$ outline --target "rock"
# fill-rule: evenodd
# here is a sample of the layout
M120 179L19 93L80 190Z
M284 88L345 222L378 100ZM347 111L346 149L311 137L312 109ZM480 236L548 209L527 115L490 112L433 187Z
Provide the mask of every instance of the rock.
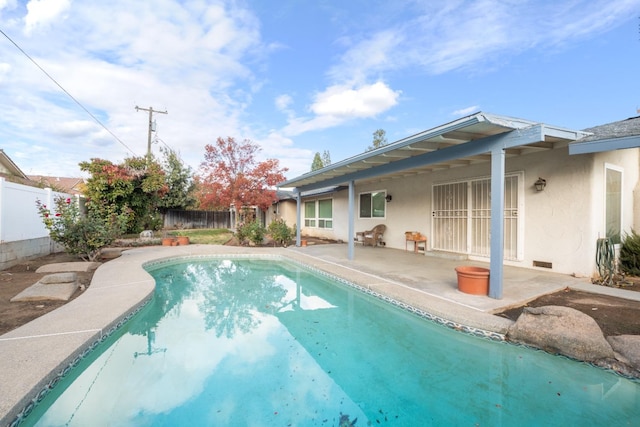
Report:
M140 239L150 239L154 237L154 234L152 230L144 230L139 234Z
M61 273L49 274L43 277L39 281L40 283L45 285L52 284L64 283L75 282L77 279L77 273L73 272L67 272L65 273Z
M558 306L546 306L542 307L525 307L519 318L509 329L507 333L507 340L537 347L552 353L559 353L576 359L590 362L602 359L615 357L613 349L604 337L603 333L593 318L577 310L568 307Z
M611 336L607 337L607 340L612 347L618 359L636 369L640 370L640 336L636 335L621 335L617 336Z

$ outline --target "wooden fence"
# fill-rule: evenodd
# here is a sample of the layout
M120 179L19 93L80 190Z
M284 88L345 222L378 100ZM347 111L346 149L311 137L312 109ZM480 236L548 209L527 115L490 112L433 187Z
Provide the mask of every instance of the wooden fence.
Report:
M200 229L209 228L214 229L227 228L231 228L231 215L229 211L207 211L185 210L168 210L164 216L164 228Z

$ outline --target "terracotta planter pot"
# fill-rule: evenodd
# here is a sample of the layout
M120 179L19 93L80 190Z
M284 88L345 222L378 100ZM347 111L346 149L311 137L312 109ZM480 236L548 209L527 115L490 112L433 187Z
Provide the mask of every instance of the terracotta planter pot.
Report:
M462 292L477 295L488 295L489 287L489 278L490 270L482 267L461 266L455 268L458 279L458 289Z
M177 239L179 245L189 245L190 241L188 236L178 236Z
M172 246L174 241L175 241L175 238L172 237L162 238L162 245L165 246Z
M307 245L307 240L301 240L301 246L306 247Z

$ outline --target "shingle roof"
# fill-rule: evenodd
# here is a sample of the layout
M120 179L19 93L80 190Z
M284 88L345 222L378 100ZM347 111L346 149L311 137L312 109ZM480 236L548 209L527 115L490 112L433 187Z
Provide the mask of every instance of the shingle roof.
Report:
M583 130L593 134L575 142L582 142L595 141L633 136L640 135L640 116L632 117L627 119L606 124L589 128Z

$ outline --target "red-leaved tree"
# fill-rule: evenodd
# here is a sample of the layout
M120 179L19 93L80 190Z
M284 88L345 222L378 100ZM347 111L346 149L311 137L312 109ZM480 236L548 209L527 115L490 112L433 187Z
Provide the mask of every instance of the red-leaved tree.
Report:
M246 139L240 144L232 137L223 138L219 137L214 145L208 143L205 147L205 159L201 164L201 172L198 178L198 198L201 209L226 210L233 204L238 208L249 206L258 206L265 211L276 200L275 185L285 180L284 174L288 169L279 167L279 161L275 159L270 159L257 163L255 156L260 151L260 147L251 141Z

